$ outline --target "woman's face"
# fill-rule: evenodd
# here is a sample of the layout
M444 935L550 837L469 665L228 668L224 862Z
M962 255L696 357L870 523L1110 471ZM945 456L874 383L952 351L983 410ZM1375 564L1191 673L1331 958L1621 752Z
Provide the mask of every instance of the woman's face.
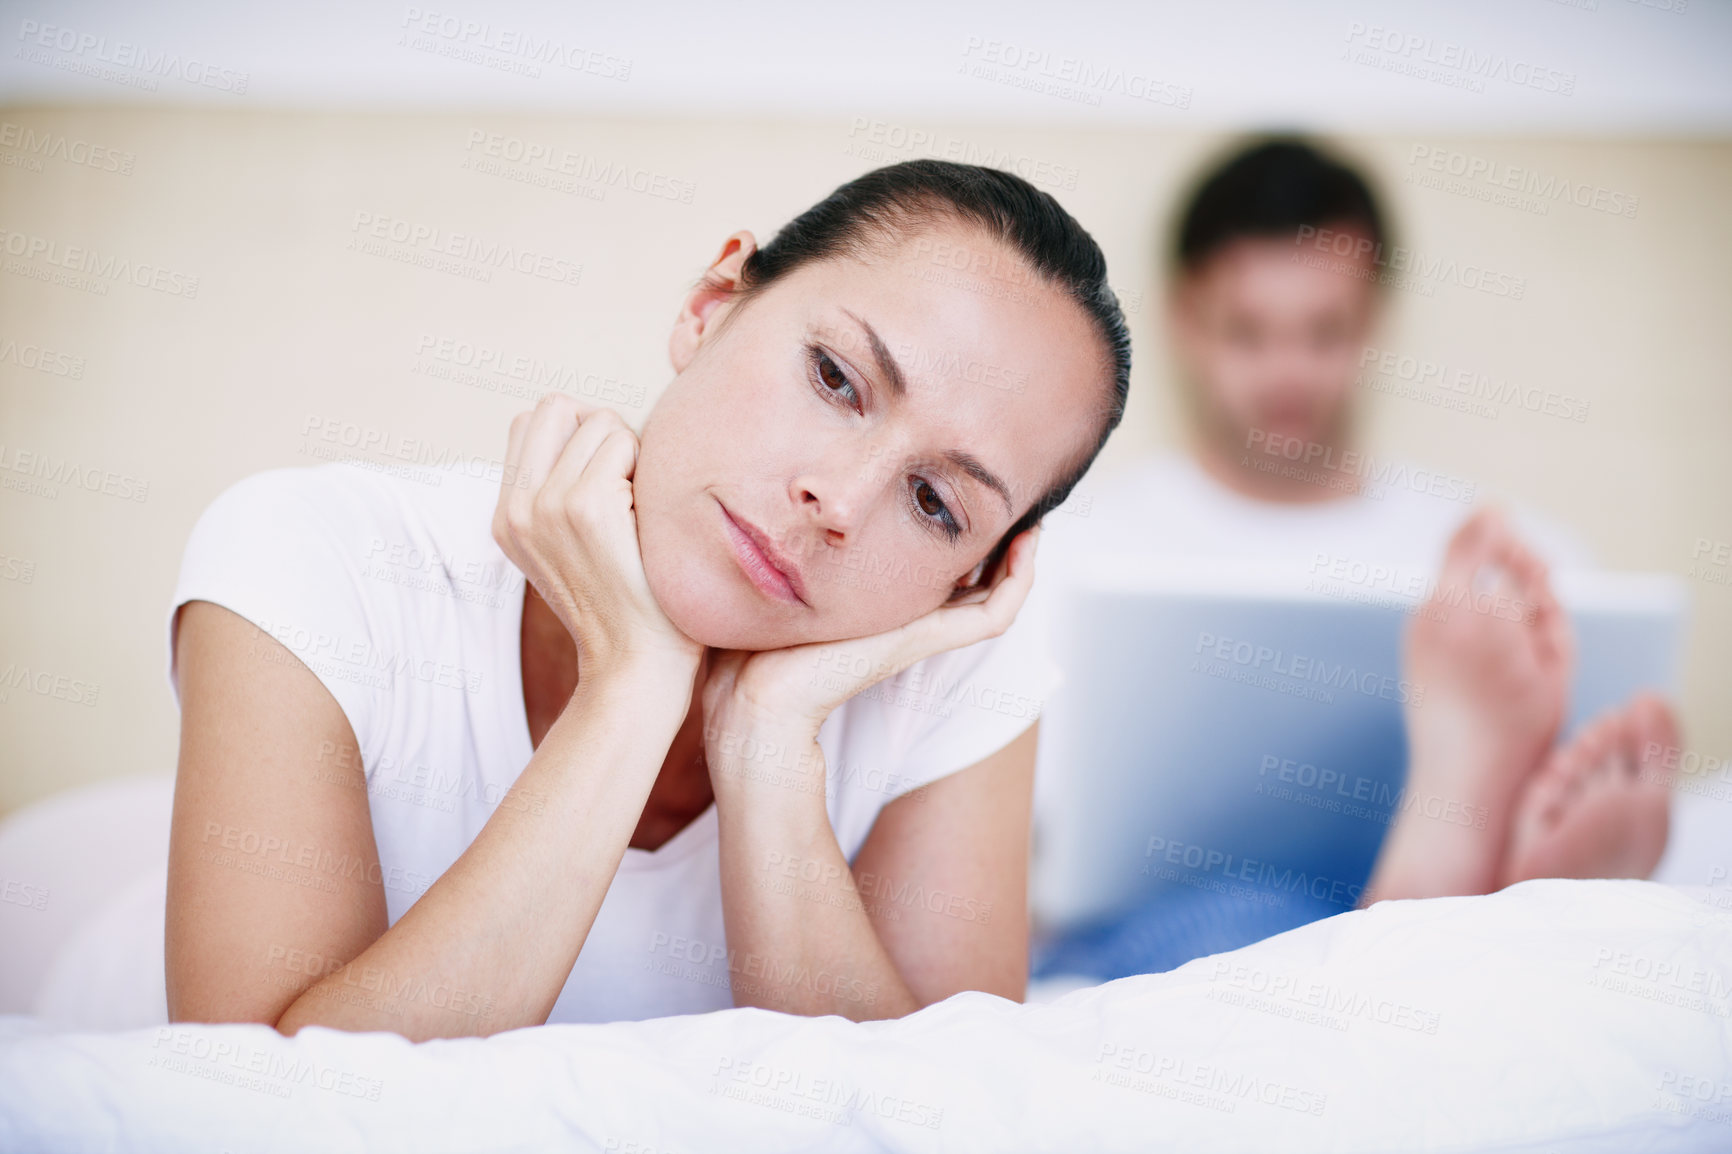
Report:
M640 541L649 586L672 622L695 640L712 647L759 650L869 635L902 625L937 607L972 576L1007 529L1093 445L1108 392L1101 343L1081 306L1036 278L1008 248L967 226L936 224L874 248L870 255L807 263L742 306L723 289L699 288L688 297L670 343L675 376L645 425L633 487ZM744 232L731 238L711 272L723 285L732 284L754 241Z

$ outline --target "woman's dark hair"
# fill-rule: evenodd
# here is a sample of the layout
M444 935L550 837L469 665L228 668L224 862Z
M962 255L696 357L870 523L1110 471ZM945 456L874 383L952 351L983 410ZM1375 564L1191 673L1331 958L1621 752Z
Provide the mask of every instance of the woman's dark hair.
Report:
M1368 183L1357 171L1298 138L1277 137L1244 147L1208 172L1189 199L1176 230L1174 257L1181 268L1191 272L1227 243L1243 237L1297 237L1300 226L1354 227L1364 231L1372 242L1382 246L1388 239L1388 224Z
M980 580L988 581L1013 539L1067 499L1122 418L1129 383L1130 337L1118 300L1107 283L1105 257L1096 242L1054 198L1018 176L997 169L930 159L918 159L880 168L847 182L782 228L744 262L737 298L741 303L805 264L835 257L864 255L886 240L944 219L977 226L1015 252L1043 282L1075 300L1096 327L1110 371L1107 401L1087 414L1104 419L1089 451L1031 506L989 553Z

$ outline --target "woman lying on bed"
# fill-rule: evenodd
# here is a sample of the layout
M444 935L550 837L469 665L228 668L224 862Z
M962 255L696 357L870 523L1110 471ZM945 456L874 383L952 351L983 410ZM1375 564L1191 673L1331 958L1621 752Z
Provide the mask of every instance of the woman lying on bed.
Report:
M1050 672L1004 633L1031 585L1036 522L1065 498L1117 422L1128 385L1129 339L1097 245L1051 197L1001 171L932 162L880 169L839 189L760 248L747 232L731 236L678 315L668 347L675 374L638 439L616 415L553 394L511 424L505 467L486 484L446 475L437 486L337 465L261 473L219 496L192 533L177 593L175 672L184 722L170 861L167 960L171 1017L392 1030L413 1038L495 1032L541 1022L639 1018L751 1004L799 1013L894 1017L967 988L1020 997L1028 965L1024 901L1035 718ZM935 654L907 677L849 697Z
M1012 175L970 166L919 161L873 172L839 189L763 246L735 233L681 307L669 344L675 375L637 439L615 414L552 395L512 422L504 467L484 482L328 466L263 472L222 493L192 532L170 616L171 668L183 715L169 875L166 970L171 1018L393 1031L413 1039L497 1032L544 1022L642 1018L744 1005L860 1019L899 1016L968 988L1020 998L1027 972L1026 871L1036 715L1052 677L1014 619L1030 587L1039 519L1065 499L1120 418L1129 376L1129 339L1097 245L1053 199ZM1378 896L1494 889L1514 808L1510 765L1543 754L1548 670L1506 660L1510 645L1544 646L1464 620L1421 649L1446 729L1415 733L1415 773L1440 795L1497 807L1491 831L1396 827L1376 882ZM1493 523L1468 559L1521 576Z

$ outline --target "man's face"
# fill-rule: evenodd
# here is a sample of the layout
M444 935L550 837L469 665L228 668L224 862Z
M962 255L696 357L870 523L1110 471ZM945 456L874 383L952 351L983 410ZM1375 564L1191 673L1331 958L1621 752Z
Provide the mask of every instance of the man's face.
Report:
M1295 259L1298 250L1289 238L1236 238L1205 258L1199 267L1182 275L1172 302L1175 343L1189 386L1194 389L1204 436L1226 452L1243 452L1253 431L1315 443L1335 444L1347 430L1358 361L1372 327L1376 305L1375 270L1368 255L1318 268Z

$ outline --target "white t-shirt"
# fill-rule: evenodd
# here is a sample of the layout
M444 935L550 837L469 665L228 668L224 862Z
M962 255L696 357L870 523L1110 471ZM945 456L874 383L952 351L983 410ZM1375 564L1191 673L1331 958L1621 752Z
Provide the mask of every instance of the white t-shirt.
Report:
M266 471L235 483L206 507L190 535L169 614L192 598L214 602L253 622L306 664L339 702L359 744L390 923L394 924L474 839L532 755L521 683L520 628L525 581L490 537L498 482L451 473L392 475L340 463ZM823 724L818 740L827 763L827 810L844 856L852 862L884 804L905 793L988 757L1031 725L1059 678L1041 643L1042 630L1025 615L1001 637L929 659L847 701ZM722 913L715 805L654 851L628 848L549 1022L624 1021L731 1007L730 971L758 977L757 960L728 955ZM272 867L297 877L344 866L321 859L310 869L298 847L281 847ZM342 751L331 751L331 763L308 772L309 787L340 780ZM918 886L896 889L893 901L920 902Z
M1118 475L1092 486L1086 514L1049 516L1041 560L1053 559L1044 571L1055 579L1111 555L1140 559L1220 561L1304 569L1323 575L1336 560L1387 563L1435 577L1451 536L1478 504L1436 495L1400 483L1378 486L1374 495L1355 495L1305 504L1276 503L1241 495L1216 480L1188 455L1156 454ZM1557 568L1591 568L1591 554L1573 535L1528 510L1508 509L1514 529L1550 565ZM1430 474L1395 463L1389 472L1422 481Z

